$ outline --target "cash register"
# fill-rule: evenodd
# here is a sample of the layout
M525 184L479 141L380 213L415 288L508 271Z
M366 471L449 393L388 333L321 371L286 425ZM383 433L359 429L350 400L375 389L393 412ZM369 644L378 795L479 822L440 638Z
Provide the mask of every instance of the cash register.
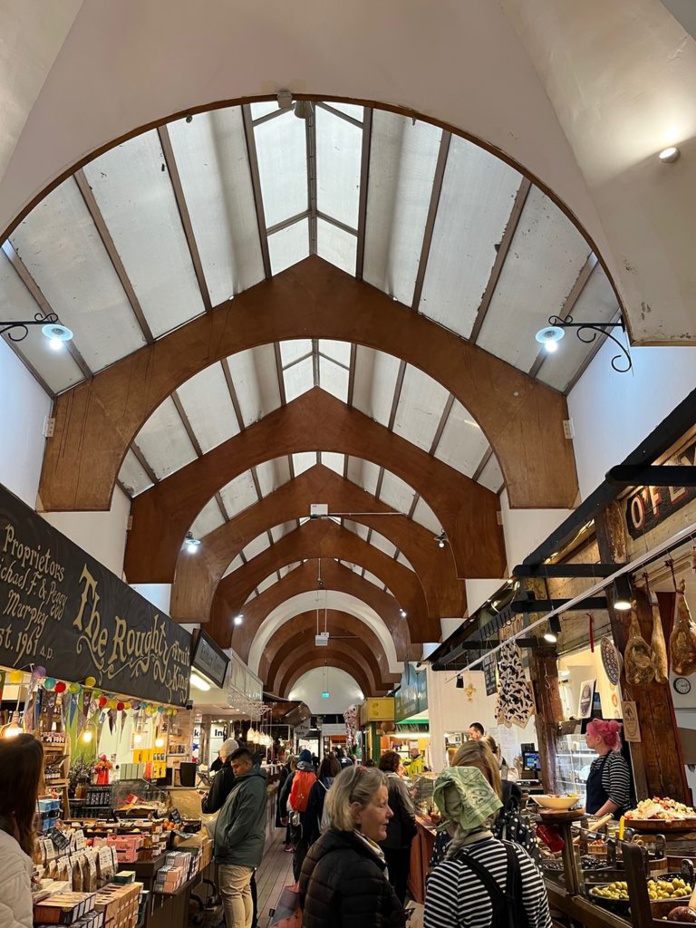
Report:
M539 752L534 744L530 743L528 744L523 744L521 753L522 759L521 780L524 781L523 788L532 792L535 787L540 787L540 763Z

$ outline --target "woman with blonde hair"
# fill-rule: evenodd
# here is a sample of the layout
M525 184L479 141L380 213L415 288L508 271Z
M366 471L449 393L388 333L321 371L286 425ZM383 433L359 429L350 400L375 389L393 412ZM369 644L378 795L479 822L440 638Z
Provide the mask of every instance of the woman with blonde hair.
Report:
M454 755L451 767L474 767L481 771L488 783L501 801L502 807L492 823L492 832L496 838L506 839L522 846L539 867L541 856L536 836L532 826L523 821L520 805L522 798L521 790L514 782L502 781L498 761L485 740L471 740L463 744ZM430 863L431 870L443 860L450 840L447 832L443 831L437 837Z
M303 864L299 884L299 899L303 912L303 928L403 928L405 921L404 910L387 878L384 854L378 843L386 839L388 821L393 814L388 803L388 794L385 775L379 769L356 766L344 769L335 779L326 797L332 826L310 847Z
M0 924L5 928L33 928L33 912L31 891L32 859L35 837L34 823L40 785L43 777L43 748L35 738L28 734L22 734L13 739L0 740Z
M519 845L495 838L490 826L502 803L479 768L470 766L447 768L439 775L435 785L434 798L450 837L450 841L445 858L431 874L427 885L424 915L424 928L499 928L510 925L520 928L551 928L551 918L543 878L526 852Z

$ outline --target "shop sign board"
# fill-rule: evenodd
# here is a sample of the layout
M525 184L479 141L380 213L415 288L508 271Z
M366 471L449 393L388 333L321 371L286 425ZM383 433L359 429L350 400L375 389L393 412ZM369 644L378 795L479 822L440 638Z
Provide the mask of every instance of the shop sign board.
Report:
M489 696L494 695L497 691L497 662L494 654L488 654L483 658L482 667L484 675L486 695Z
M191 662L191 666L200 671L212 681L219 688L223 687L228 666L230 661L227 655L205 631L199 629L195 634Z
M393 697L384 697L380 698L369 698L361 705L361 725L376 721L387 721L394 720L395 710L395 701Z
M696 499L696 487L668 487L639 487L626 499L625 517L628 530L633 539L638 538L654 528L689 502ZM666 461L664 465L677 465L696 466L696 439L678 454Z
M189 697L190 634L33 511L0 484L0 666L27 671L33 666L45 667L48 675L79 683L92 676L100 688L145 700L183 706Z
M401 683L395 697L395 704L394 717L397 722L407 719L427 710L428 706L427 685L427 676L425 670L417 671L412 663L407 662L402 673Z

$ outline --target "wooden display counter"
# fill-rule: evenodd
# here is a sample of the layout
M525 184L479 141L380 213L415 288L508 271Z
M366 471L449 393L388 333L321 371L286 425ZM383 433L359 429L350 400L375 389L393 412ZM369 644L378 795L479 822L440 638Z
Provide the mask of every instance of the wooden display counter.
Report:
M416 815L417 833L412 842L408 886L408 890L414 900L419 903L424 903L426 878L429 870L429 862L433 852L435 842L436 830L429 819Z

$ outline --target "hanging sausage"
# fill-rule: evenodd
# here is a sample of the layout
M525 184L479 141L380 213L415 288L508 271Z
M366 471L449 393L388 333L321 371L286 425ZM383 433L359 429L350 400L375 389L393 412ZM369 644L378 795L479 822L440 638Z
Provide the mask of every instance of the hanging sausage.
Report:
M624 673L627 682L632 685L645 685L651 682L655 676L655 668L653 660L653 653L651 648L642 636L636 612L636 605L635 600L632 605L629 631L629 635L624 654Z
M675 614L673 628L670 640L670 652L673 672L680 676L688 676L696 671L696 629L685 599L685 583L683 579L680 587L676 592Z

